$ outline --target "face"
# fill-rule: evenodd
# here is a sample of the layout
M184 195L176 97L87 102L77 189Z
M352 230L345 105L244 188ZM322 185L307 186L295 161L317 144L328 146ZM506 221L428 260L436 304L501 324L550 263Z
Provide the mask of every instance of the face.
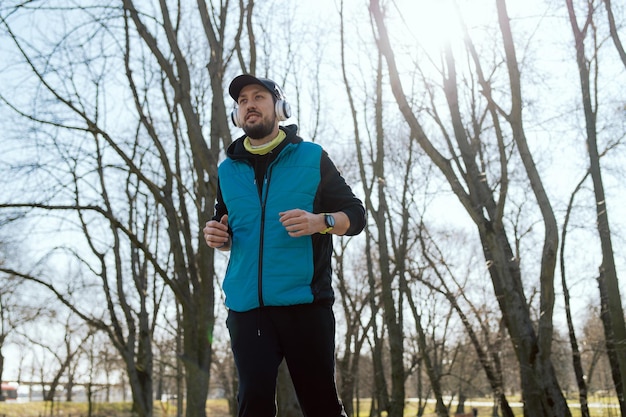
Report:
M262 139L272 135L278 124L276 117L273 96L268 90L259 85L251 84L243 88L240 93L238 100L238 111L240 120L243 120L243 131L252 139Z

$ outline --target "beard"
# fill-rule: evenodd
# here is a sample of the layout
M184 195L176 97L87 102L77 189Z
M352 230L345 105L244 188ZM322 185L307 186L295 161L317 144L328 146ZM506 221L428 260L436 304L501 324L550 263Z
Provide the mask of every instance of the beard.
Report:
M257 123L252 125L246 124L242 127L247 136L253 139L262 139L266 137L271 134L274 128L276 122L276 118L275 116L271 118L272 119L263 117L261 121Z

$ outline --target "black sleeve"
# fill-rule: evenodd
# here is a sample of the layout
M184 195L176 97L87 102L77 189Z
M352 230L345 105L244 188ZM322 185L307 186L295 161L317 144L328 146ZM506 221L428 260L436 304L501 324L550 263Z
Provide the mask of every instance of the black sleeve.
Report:
M318 213L342 211L347 215L350 221L350 226L345 235L357 235L365 228L365 209L363 203L354 194L351 188L346 182L328 155L326 151L323 151L320 164L321 176L320 184L317 195L317 201L314 205L314 211Z
M216 198L215 210L214 215L212 219L215 220L219 222L221 218L224 214L228 214L228 211L226 206L223 200L219 178L218 180Z

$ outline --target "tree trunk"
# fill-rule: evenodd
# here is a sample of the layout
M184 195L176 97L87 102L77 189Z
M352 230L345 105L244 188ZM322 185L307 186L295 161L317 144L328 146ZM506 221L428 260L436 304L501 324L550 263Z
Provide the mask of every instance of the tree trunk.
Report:
M390 268L392 264L387 233L388 226L386 215L388 211L386 191L383 183L379 183L377 198L379 204L377 209L373 207L370 200L366 201L367 209L372 213L372 217L376 225L378 242L381 295L383 307L383 316L387 329L391 368L390 372L391 378L391 393L387 411L389 417L402 417L404 412L405 392L404 346L402 302L402 296L396 294L393 283L402 277L393 275ZM376 161L374 161L373 174L375 178L385 178L385 173L383 161L385 153L382 105L383 100L382 93L382 57L379 53L376 86L376 108L375 112L376 138Z
M196 301L183 306L183 329L184 335L183 344L185 357L184 361L186 385L186 409L185 416L190 417L201 417L206 415L206 403L208 394L210 375L210 366L212 354L211 342L213 329L211 320L207 319L207 315L212 316L212 303L205 297L206 302L204 307ZM199 299L202 295L193 295Z
M524 416L562 417L571 415L561 391L550 359L542 355L531 317L522 289L521 274L517 263L503 233L499 234L485 226L481 232L481 237L495 292L507 328L513 345L520 368L521 385L524 404Z
M133 369L127 368L132 397L132 413L138 417L153 417L152 381L152 376L149 370L141 368L142 364L136 363ZM131 360L126 362L128 366L133 366L134 362Z
M2 348L3 344L4 336L0 334L0 382L3 381L4 358L4 357L2 353ZM0 401L4 401L5 399L3 394L1 390L0 392ZM0 303L0 308L1 310L2 306ZM0 317L2 317L2 314L0 314ZM4 323L0 323L1 326Z
M562 233L560 254L561 276L567 325L572 355L572 363L579 394L579 400L581 408L581 417L590 417L590 413L588 403L588 381L585 377L580 350L575 331L574 321L572 316L569 289L568 288L565 269L565 244L569 222L575 196L582 186L588 176L588 172L584 177L577 185L569 200L563 225ZM586 378L590 378L589 374Z
M590 73L585 53L585 38L586 32L581 31L578 25L572 0L566 0L571 25L575 40L576 54L580 80L587 135L587 147L590 163L589 171L592 179L596 203L597 227L601 245L602 261L599 272L598 282L601 304L601 316L604 328L607 352L611 367L611 372L622 415L626 415L626 326L622 305L611 237L606 200L601 172L600 159L597 144L597 137L596 114L592 101L592 89ZM587 20L592 20L593 10L589 9ZM610 2L606 3L610 10Z

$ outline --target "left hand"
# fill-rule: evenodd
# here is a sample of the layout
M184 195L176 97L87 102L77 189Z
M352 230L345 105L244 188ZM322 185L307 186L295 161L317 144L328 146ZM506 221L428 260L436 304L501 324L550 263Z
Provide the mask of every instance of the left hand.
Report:
M300 209L292 209L279 213L280 221L288 233L292 237L300 237L314 234L324 230L326 228L323 215L311 213Z

